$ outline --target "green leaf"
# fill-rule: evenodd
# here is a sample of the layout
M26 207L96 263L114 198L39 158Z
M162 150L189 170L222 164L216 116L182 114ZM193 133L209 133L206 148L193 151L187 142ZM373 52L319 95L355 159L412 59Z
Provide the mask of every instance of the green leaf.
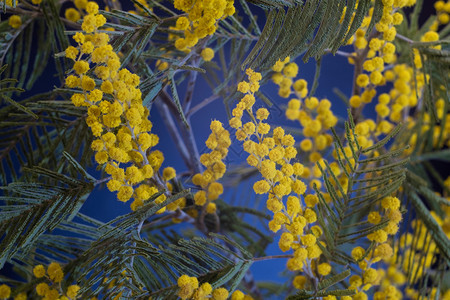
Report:
M186 128L188 128L190 127L186 118L183 110L181 104L176 86L174 80L174 76L172 72L170 76L169 84L171 88L172 97L180 117L182 121Z
M274 64L279 59L283 60L286 56L295 57L306 51L303 60L305 61L314 56L317 60L324 54L326 49L332 49L334 54L340 46L345 44L348 39L354 34L361 24L371 5L371 0L360 0L356 12L354 9L355 1L349 1L350 8L347 9L343 22L339 23L341 17L345 6L343 1L333 0L311 0L288 8L287 10L281 9L275 14L274 10L270 11L265 25L261 35L256 44L242 66L243 69L249 66L254 69L257 68L261 71L269 70ZM377 6L375 12L379 14L381 0L377 0ZM381 16L375 13L374 22ZM354 19L349 29L350 18ZM351 14L355 11L354 18Z
M409 186L408 193L409 198L411 201L419 218L423 221L427 229L430 233L436 243L437 246L448 262L450 260L450 242L448 238L439 225L430 213L430 212L426 207L423 202L420 198L414 191L413 187Z
M62 187L47 185L36 183L13 183L0 189L14 196L0 197L0 201L4 202L4 205L0 206L0 212L4 215L0 219L0 248L4 250L0 254L0 268L4 265L7 260L11 259L18 250L28 248L36 241L39 236L43 234L48 230L52 230L71 215L75 213L80 208L77 204L81 197L89 193L92 187L83 182L70 178L64 175L43 169L35 172L36 175L43 175L65 183L68 187ZM18 226L9 226L12 224L18 224ZM27 198L25 204L23 197Z
M342 281L346 278L351 275L351 271L349 270L345 270L345 271L338 274L325 279L321 280L318 286L319 291L320 290L324 290L327 289L332 286Z
M9 97L5 95L2 95L2 97L4 100L18 109L24 112L32 117L37 120L39 117L29 109L28 108L13 100Z

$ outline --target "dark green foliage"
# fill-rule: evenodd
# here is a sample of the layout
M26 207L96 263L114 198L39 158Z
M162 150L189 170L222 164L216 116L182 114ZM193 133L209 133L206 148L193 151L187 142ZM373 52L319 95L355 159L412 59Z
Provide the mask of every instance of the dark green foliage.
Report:
M158 19L153 14L148 17L144 17L123 11L113 10L111 12L101 11L102 14L109 19L115 20L119 20L121 24L109 23L107 25L115 29L115 35L117 35L112 44L114 51L118 52L121 51L125 54L121 60L123 66L136 63L136 59L139 58L149 44L152 37L159 23Z
M349 269L343 272L330 277L321 281L318 286L316 290L301 290L297 292L297 294L286 298L290 300L311 299L315 299L318 297L324 297L329 295L338 296L350 296L356 294L356 290L346 289L335 289L327 290L328 288L333 286L337 284L345 279L350 276L351 272Z
M70 101L52 100L57 97L55 93L44 93L22 100L13 105L3 107L0 111L1 125L2 131L0 135L0 155L1 183L5 184L18 178L16 172L18 168L17 161L24 167L40 166L50 169L59 169L63 161L60 159L64 150L77 159L82 165L90 165L92 158L92 151L90 147L91 137L88 133L89 129L84 120L85 108L74 107Z
M41 178L47 183L31 182L16 182L1 188L4 195L0 197L2 204L0 207L0 234L1 238L0 245L3 250L0 254L0 266L3 266L6 261L12 258L19 249L23 252L30 249L39 236L56 228L61 222L70 221L81 207L85 199L92 189L93 185L65 175L37 167L30 171L34 177ZM11 226L11 224L18 224L18 226Z
M329 164L325 161L324 166L317 164L323 175L325 187L332 199L331 203L327 203L321 191L315 188L320 200L318 207L318 221L323 229L327 247L323 254L330 260L343 265L353 262L353 260L345 251L341 250L343 245L362 239L369 234L386 226L388 220L384 220L376 225L370 224L365 219L371 207L378 201L396 191L401 185L405 178L403 165L407 163L407 160L391 161L400 151L391 151L377 157L373 156L373 151L382 147L394 136L398 133L399 127L395 129L382 140L370 147L363 149L357 144L352 118L349 122L345 123L345 136L352 153L351 158L345 154L344 145L334 131L337 161L346 174L348 181L348 190L344 188L332 171ZM363 159L364 154L368 157Z
M302 60L306 61L313 56L317 59L331 49L333 53L351 37L359 27L370 6L370 0L361 1L355 10L355 0L342 1L332 0L311 0L304 3L289 7L285 12L284 8L270 11L264 28L258 41L242 65L242 69L249 67L264 72L274 65L278 59L283 60L288 56L295 57L306 52ZM380 18L380 3L378 3L374 18L371 23L371 29L375 21ZM339 22L345 7L347 7L343 20ZM355 15L352 22L350 22L353 12Z

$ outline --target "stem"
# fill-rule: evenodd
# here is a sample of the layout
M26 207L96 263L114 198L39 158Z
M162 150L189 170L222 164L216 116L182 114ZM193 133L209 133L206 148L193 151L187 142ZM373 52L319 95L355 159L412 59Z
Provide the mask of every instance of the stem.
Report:
M414 41L402 35L397 33L396 36L397 38L410 44L414 43Z
M274 255L261 257L253 258L252 260L253 262L269 260L273 259L286 258L292 258L295 256L292 254L285 254L281 255Z
M163 101L155 101L155 104L162 118L165 125L168 130L170 135L174 142L176 147L182 158L186 166L191 170L193 169L192 160L190 159L188 150L182 138L179 133L168 107Z
M186 118L190 119L189 118L198 111L207 105L211 103L220 97L219 95L211 95L211 96L205 99L189 110L186 114Z
M183 140L186 147L190 156L191 163L187 166L191 166L191 170L193 174L200 173L202 172L202 170L200 162L198 149L195 140L193 132L188 119L187 122L190 128L186 128L178 114L176 113L178 126ZM173 102L170 97L167 93L167 91L163 90L160 95L161 99L166 103L169 102Z
M196 82L198 74L198 72L196 71L189 71L189 81L187 86L186 93L183 103L183 111L185 112L189 110L191 105ZM194 67L198 67L199 63L199 58L196 58L192 63L193 68Z
M187 12L182 14L177 15L169 17L168 17L161 19L161 24L168 22L170 22L174 20L176 20L180 17L184 16L188 16Z
M341 55L339 56L350 57L354 57L356 56L352 53L350 53L338 50L337 52L336 50L336 54ZM331 53L331 49L325 49L326 54L327 53Z
M95 181L94 184L94 186L96 186L110 180L112 177L110 176L103 178Z

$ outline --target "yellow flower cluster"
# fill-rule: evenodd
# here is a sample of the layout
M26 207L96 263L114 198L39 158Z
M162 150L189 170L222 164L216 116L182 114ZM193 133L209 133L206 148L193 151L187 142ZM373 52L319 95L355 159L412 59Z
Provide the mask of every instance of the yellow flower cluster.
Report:
M66 9L64 15L67 20L74 22L76 22L82 18L82 16L85 16L85 12L88 2L88 0L74 0L73 2L75 6L75 8L70 7Z
M210 1L200 0L196 1L192 0L174 0L174 6L175 8L184 12L187 13L187 16L181 16L177 19L175 29L177 30L184 31L184 37L178 38L175 42L175 47L179 50L184 51L188 51L197 44L199 40L214 33L218 26L218 22L222 19L234 14L235 10L234 5L234 0L218 0Z
M380 205L384 214L382 215L377 211L370 211L367 218L368 223L376 225L382 221L383 217L389 220L386 227L369 234L366 238L375 243L371 251L367 253L365 249L359 246L355 247L351 253L352 258L355 260L362 271L362 276L354 275L350 278L350 287L356 290L360 297L367 297L365 291L369 290L372 286L379 285L386 276L384 269L381 268L377 270L371 267L373 264L382 260L389 261L393 255L394 252L388 241L388 236L396 234L399 228L398 225L402 218L400 210L400 200L395 197L389 196L382 199ZM384 284L382 290L376 292L378 296L385 295L389 290L394 296L401 292L392 285L388 284Z
M393 82L393 87L387 95L387 93L381 94L378 98L378 102L375 108L375 110L380 119L384 119L389 116L391 121L397 123L403 120L402 117L404 109L415 107L417 105L416 86L415 82L417 82L417 89L420 91L424 84L424 77L422 73L417 72L416 80L414 80L414 72L412 68L403 64L394 65L394 68L385 72L386 80Z
M47 281L46 283L42 281L36 285L35 289L38 296L41 296L43 300L68 300L77 299L77 295L80 288L78 285L69 285L64 293L61 287L61 283L64 278L64 274L60 264L53 262L46 268L42 265L38 265L33 268L33 272L34 276L38 279L43 279ZM19 299L26 299L26 295L22 295L24 297ZM17 296L14 300L18 300Z
M202 188L194 196L194 200L196 205L202 206L206 205L206 212L211 214L216 212L216 204L210 201L217 200L223 192L223 185L217 182L225 174L226 166L223 161L228 153L228 148L231 144L230 133L225 129L220 121L214 120L210 124L211 133L205 143L212 152L202 154L199 161L207 168L203 173L194 175L192 179L193 183Z
M434 7L437 13L437 20L431 25L431 29L435 31L437 30L440 25L446 25L448 24L450 20L450 15L449 17L450 11L450 1L447 0L447 2L443 1L437 1L434 3Z
M381 19L375 26L378 32L383 35L380 38L374 37L368 42L365 37L366 31L371 19L371 14L365 18L360 29L356 31L354 45L357 51L363 52L367 45L369 48L367 55L367 59L364 63L363 68L370 74L359 74L355 81L358 86L366 88L366 94L361 96L359 103L355 98L351 103L351 107L358 107L363 103L369 103L375 95L372 91L374 87L385 84L386 80L383 75L384 67L385 63L392 63L396 61L395 46L393 42L396 36L396 25L400 25L403 21L403 15L396 11L400 8L406 6L410 6L414 4L416 0L406 1L383 0L383 13Z
M98 5L94 2L88 2L85 7L88 14L83 19L82 28L85 33L79 32L73 37L78 47L69 46L65 51L66 57L75 61L73 68L76 74L66 77L66 86L70 88L81 88L81 92L72 95L71 100L75 106L88 106L88 114L86 121L96 139L92 143L91 148L96 152L95 157L96 162L105 166L105 172L112 177L107 184L109 191L117 191L118 200L125 202L134 197L131 207L134 211L159 190L149 183L151 178L161 182L160 176L157 172L162 164L165 156L159 151L149 151L160 141L157 135L151 134L152 124L148 118L150 112L142 103L141 92L138 87L140 80L139 76L121 68L119 58L109 43L109 36L104 33L100 33L96 30L105 24L106 20L103 16L98 14ZM155 203L161 203L167 198L164 194L155 199ZM102 84L97 84L94 78L94 74ZM174 177L165 176L168 181ZM90 63L96 64L93 69ZM164 212L165 207L158 212Z
M272 68L275 73L272 75L272 81L279 86L278 96L285 98L288 98L292 92L291 93L291 88L293 85L296 96L304 98L308 92L305 81L301 79L297 80L294 84L293 79L298 75L298 65L294 62L290 62L290 57L288 56L282 61L278 60Z
M8 20L8 24L13 28L16 29L21 27L22 25L22 19L20 15L11 15ZM13 1L11 0L7 0L3 2L5 3L5 4L11 7L13 6ZM31 3L37 5L41 3L43 1L41 0L31 0ZM16 0L16 4L19 3L19 2L20 1ZM24 6L20 9L24 10ZM29 11L30 13L32 12L30 11ZM26 15L24 14L23 14L24 16Z
M283 252L294 249L294 257L288 260L287 265L288 269L295 271L302 270L312 276L327 276L331 271L331 266L327 263L319 264L312 260L318 259L322 252L317 243L322 233L322 229L318 226L313 224L318 219L313 207L319 202L317 195L310 195L304 196L307 188L305 184L300 178L305 169L303 164L291 162L297 155L293 136L285 133L281 127L275 127L270 135L270 125L264 122L269 116L267 109L261 108L256 111L256 117L253 113L252 108L255 101L254 93L259 89L260 74L250 69L246 69L248 81L242 81L238 86L238 90L245 94L232 113L233 117L230 121L230 126L236 129L236 138L243 142L243 150L249 154L247 160L248 164L257 168L264 179L255 183L253 187L256 194L268 194L267 208L274 213L273 219L269 223L269 227L274 233L283 228L278 245ZM251 121L243 124L242 119L244 110L249 114ZM300 201L303 196L304 204Z
M406 233L400 237L400 246L406 245L403 249L403 256L408 257L413 257L413 260L404 260L402 267L402 269L405 273L410 267L414 260L413 275L417 272L416 281L423 274L424 268L418 268L419 264L416 263L423 259L425 263L425 268L430 268L436 259L436 255L434 253L439 251L434 240L430 236L425 229L425 226L421 220L414 220L412 223L412 229L417 233L415 244L412 246L413 239L410 233ZM445 234L450 238L450 207L446 206L441 206L445 214L442 218L433 211L432 210L431 215L442 229ZM424 259L423 251L427 254ZM410 249L414 247L414 250ZM403 240L406 239L406 242Z
M376 126L373 120L367 119L363 122L369 123L370 133L363 138L367 140L366 146L370 146L373 136L389 133L393 127L393 123L406 122L411 129L416 122L406 113L416 106L428 78L420 71L423 63L418 50L414 48L414 62L416 70L405 64L397 64L386 70L384 65L396 62L396 48L392 41L389 31L396 31L394 26L402 23L403 17L397 10L402 7L412 5L414 1L390 1L383 1L384 8L382 17L376 28L379 33L371 36L370 40L365 39L365 31L370 21L370 15L365 18L362 26L356 33L354 42L356 50L356 59L363 59L362 68L366 73L358 74L355 84L364 90L360 93L354 95L349 99L350 107L361 109L376 97L376 87L392 81L392 87L388 93L384 93L378 96L375 108L377 115L377 121ZM421 37L421 41L426 42L438 41L439 35L431 29ZM443 102L437 102L437 113L443 118ZM415 146L417 136L413 134L409 142L410 146ZM429 128L426 115L423 130L425 131ZM435 129L434 136L440 136L441 127ZM409 154L415 147L411 147L404 154ZM447 129L445 129L444 139L447 139ZM440 44L432 47L440 50ZM350 62L354 64L354 59L350 57ZM362 138L360 133L358 140ZM363 147L365 143L360 143ZM383 33L382 37L378 36Z
M389 93L381 94L378 98L378 103L375 108L379 118L384 119L388 116L391 122L396 123L403 122L407 123L408 128L412 128L416 124L416 120L410 117L404 118L406 112L417 106L418 101L418 97L420 98L424 91L425 82L429 80L429 75L425 76L421 71L423 64L421 57L418 50L414 48L414 62L416 70L411 67L404 64L397 64L392 69L385 72L385 77L387 81L393 82L393 86ZM446 124L443 129L439 124L433 127L434 146L438 146L436 145L442 130L443 141L449 144L450 134L450 126ZM450 114L444 112L445 102L443 98L438 98L435 103L436 116L441 120L445 118L450 121ZM421 41L427 42L439 40L439 35L433 31L428 31L421 37ZM424 113L421 130L425 132L431 128L430 124L431 118L428 113ZM417 141L417 135L413 133L408 143L412 148L405 150L405 154L411 154ZM393 126L386 120L379 122L379 126L383 127L386 129ZM440 49L440 45L433 46L433 48Z
M272 77L273 82L280 86L279 94L286 98L293 94L296 96L289 101L286 111L286 117L290 120L298 120L303 127L302 132L305 138L300 144L300 149L310 153L309 159L313 164L322 158L320 153L331 145L332 141L332 137L327 131L332 127L336 125L338 119L331 110L331 102L327 99L320 100L315 97L310 97L305 99L308 93L307 82L303 79L299 79L293 82L293 78L297 76L298 72L298 65L294 62L289 63L289 57L282 61L278 60L272 68L275 72ZM305 176L309 177L310 171L305 169Z
M225 288L221 288L213 289L210 283L205 282L200 287L197 277L190 277L187 275L183 275L178 278L177 284L179 288L178 295L181 299L204 300L210 299L215 300L225 300L229 298L229 292ZM245 295L241 291L237 290L231 295L231 300L250 300L254 299L251 296Z
M303 162L305 165L303 173L301 175L304 179L308 178L311 180L310 185L311 189L314 183L320 188L321 184L318 179L322 176L320 171L315 163L322 159L322 154L331 146L333 139L330 133L330 128L336 125L338 120L331 109L331 102L327 99L319 99L315 97L309 97L304 99L307 93L307 81L300 79L294 82L293 87L297 98L289 100L286 111L286 117L290 120L297 120L301 125L304 138L299 145L301 150L309 156ZM336 174L339 175L339 168L336 163L332 163L331 165Z
M356 55L359 60L364 59L362 67L366 73L362 73L357 76L355 84L359 87L365 89L362 93L353 95L349 100L351 108L359 108L372 101L376 94L375 87L384 85L392 76L385 71L385 64L390 64L395 62L397 58L395 52L396 48L393 42L396 36L396 25L400 25L403 21L403 15L396 11L402 7L414 5L415 0L405 1L383 0L383 13L381 19L375 26L379 34L370 34L370 40L365 39L366 31L372 17L373 8L370 10L370 14L364 18L362 25L357 31L353 40L354 46L356 50ZM376 110L379 115L383 118L389 115L390 110L386 103L379 103ZM354 63L354 57L350 57L348 62Z
M388 264L385 271L381 269L377 271L381 276L380 289L374 293L374 299L385 299L389 294L389 299L403 299L402 291L404 291L405 296L410 299L418 299L422 293L412 287L404 287L407 280L407 274L416 274L409 279L411 283L418 283L425 273L427 269L431 268L436 262L436 257L435 253L439 251L433 239L428 235L423 223L420 221L412 221L412 227L416 236L413 242L413 235L408 232L401 236L395 250L397 257L392 256L390 259L386 258L384 259ZM446 234L450 237L450 208L444 205L443 210L445 214L443 219L435 213L431 212L436 221ZM390 199L382 202L382 206L391 207L397 207L397 201ZM428 297L432 298L435 297L438 291L435 287L427 291ZM450 299L450 290L447 290L444 294L441 290L441 299ZM392 253L392 250L389 246L389 252Z

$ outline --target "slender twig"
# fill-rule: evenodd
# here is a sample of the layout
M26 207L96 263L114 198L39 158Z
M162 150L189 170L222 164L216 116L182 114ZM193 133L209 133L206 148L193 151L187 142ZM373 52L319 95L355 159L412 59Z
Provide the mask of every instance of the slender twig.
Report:
M396 35L396 39L397 37L398 39L406 42L410 44L414 43L414 41L402 35L397 33Z
M191 156L192 163L192 167L191 171L195 174L196 173L201 173L202 169L201 167L198 149L195 140L193 132L188 119L187 122L190 128L187 128L178 113L175 114L181 136L184 141L184 143L188 150L188 152ZM163 90L160 94L161 99L166 102L173 102L171 98L168 94L166 90Z
M254 262L258 261L262 261L274 259L287 258L292 258L295 256L292 254L284 254L282 255L275 255L260 257L252 258L253 263Z
M103 178L95 181L94 184L94 186L96 186L110 180L112 177L110 176Z
M199 72L191 70L193 71L189 71L189 79L183 104L183 111L186 113L190 108L192 101L192 99L194 92L196 80L197 80L198 73ZM199 61L199 57L198 57L193 60L192 65L194 67L198 67Z
M184 16L188 16L187 12L182 14L177 15L169 17L168 17L161 19L161 24L168 22L170 22L176 20L180 17Z
M193 168L192 162L189 156L188 150L182 138L179 133L168 107L165 102L161 101L155 101L155 104L161 116L166 127L174 142L176 147L182 158L187 167L192 170Z
M188 119L195 113L207 105L220 98L220 96L215 94L205 99L189 110L186 114L186 118L188 118Z
M348 57L354 57L356 56L352 53L345 52L340 50L337 50L336 53L337 54L341 56ZM332 49L325 49L325 53L332 53Z

